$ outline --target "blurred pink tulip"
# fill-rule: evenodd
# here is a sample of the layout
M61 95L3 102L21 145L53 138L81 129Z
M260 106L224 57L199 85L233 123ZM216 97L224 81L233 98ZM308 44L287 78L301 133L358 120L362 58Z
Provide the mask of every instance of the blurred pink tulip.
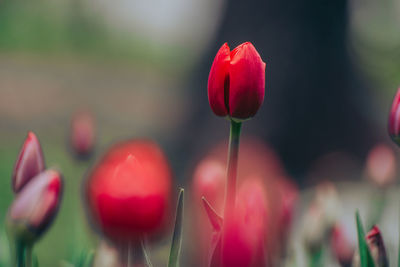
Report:
M13 170L12 178L12 182L13 192L17 193L35 176L44 170L45 168L44 158L41 146L36 136L33 132L29 132L22 147L19 154Z
M88 157L92 152L94 148L95 138L95 123L93 115L87 111L78 111L73 117L71 121L71 131L70 142L73 150L76 155L82 158Z
M61 174L54 170L46 170L33 178L19 193L9 208L8 217L8 221L18 240L22 240L26 244L31 243L41 236L48 228L57 213L61 200L63 188Z
M353 256L355 251L355 247L350 243L349 239L344 230L342 226L338 224L336 224L333 228L331 236L331 248L333 253L339 264L343 267L350 267L352 263Z
M366 165L368 177L377 185L383 187L391 184L394 182L396 171L396 161L395 156L393 150L388 146L383 144L379 144L374 146L369 153L367 159L367 167Z

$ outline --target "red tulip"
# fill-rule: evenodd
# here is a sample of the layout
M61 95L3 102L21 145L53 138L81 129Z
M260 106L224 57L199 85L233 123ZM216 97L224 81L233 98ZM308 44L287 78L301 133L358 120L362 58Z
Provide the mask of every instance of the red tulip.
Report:
M389 266L385 247L382 236L378 227L376 225L372 227L372 228L366 235L366 240L370 250L376 266L381 267L385 267Z
M15 164L12 176L12 182L13 192L17 193L35 176L44 170L45 166L43 154L40 144L36 136L33 132L28 132L27 137L20 151L19 155Z
M71 131L70 142L74 152L81 157L86 157L90 155L93 150L94 146L95 138L95 124L94 119L91 113L83 111L76 113L73 117L71 121Z
M226 42L218 52L213 62L209 76L208 83L208 96L210 105L214 113L218 116L227 116L237 119L247 119L252 117L256 114L264 99L265 89L265 64L251 42L247 42L240 45L231 51Z
M400 88L399 88L394 98L390 112L389 116L388 129L389 134L392 139L396 144L400 145Z
M8 220L12 230L15 234L17 239L25 243L31 243L37 239L49 226L53 220L58 210L59 205L61 201L62 191L62 177L56 170L46 170L36 176L20 191L10 207L8 215Z
M239 190L237 197L237 205L234 216L230 216L231 220L226 222L223 236L222 247L222 266L227 267L265 266L264 241L266 233L267 215L267 211L266 194L261 181L256 178L245 179Z
M108 238L116 242L125 243L139 240L144 235L156 234L165 224L170 206L171 176L170 168L164 155L160 148L153 142L141 140L142 141L129 141L121 143L111 148L94 168L89 177L87 184L87 197L90 211L94 221Z

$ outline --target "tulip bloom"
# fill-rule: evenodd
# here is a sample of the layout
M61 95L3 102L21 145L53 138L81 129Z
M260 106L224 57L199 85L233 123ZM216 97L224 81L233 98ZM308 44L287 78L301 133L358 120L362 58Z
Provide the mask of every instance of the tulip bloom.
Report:
M12 187L14 192L17 193L35 176L44 170L45 166L43 153L39 142L36 136L33 132L28 132L28 134L18 156L17 160L15 164L12 176Z
M70 140L71 146L73 150L78 156L82 157L86 157L90 155L93 150L94 146L95 138L95 124L94 119L91 113L82 111L77 113L73 117L71 121L71 133Z
M228 116L234 119L242 120L250 118L256 114L264 99L265 89L265 64L251 42L247 42L240 45L230 52L230 47L226 43L220 48L213 62L210 72L208 82L208 96L210 105L214 113L218 116Z
M47 230L57 213L61 201L62 193L62 177L56 170L46 170L36 176L20 191L10 207L8 214L8 220L10 227L18 241L27 244L31 244L42 235L45 230Z
M383 187L388 186L394 182L396 175L396 162L395 155L392 149L388 145L380 144L373 147L369 153L367 159L367 173L372 182L379 187Z
M394 98L390 112L389 116L388 129L389 134L392 139L396 144L400 145L400 88L399 88Z
M86 191L89 209L94 221L103 233L114 242L126 244L132 242L139 241L145 235L154 234L164 226L167 218L170 206L171 174L166 158L160 148L153 142L141 140L122 142L111 148L94 168L88 178Z

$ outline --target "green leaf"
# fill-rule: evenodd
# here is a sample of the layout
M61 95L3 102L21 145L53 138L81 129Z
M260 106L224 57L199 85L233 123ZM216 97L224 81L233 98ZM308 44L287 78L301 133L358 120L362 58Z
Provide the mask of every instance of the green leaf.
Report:
M85 259L83 264L82 267L88 267L92 266L92 264L94 256L94 252L95 251L91 250L90 251L86 253Z
M220 231L222 228L223 222L223 218L217 214L217 212L213 208L209 202L208 202L204 196L202 198L203 204L209 219L215 231Z
M357 231L358 237L359 251L361 267L374 267L375 265L372 257L365 239L365 232L361 221L360 216L358 211L356 211L356 217Z
M175 225L173 234L171 247L168 265L168 267L178 267L179 265L179 257L181 249L182 238L183 224L183 220L184 198L184 189L180 187L179 193L176 212Z

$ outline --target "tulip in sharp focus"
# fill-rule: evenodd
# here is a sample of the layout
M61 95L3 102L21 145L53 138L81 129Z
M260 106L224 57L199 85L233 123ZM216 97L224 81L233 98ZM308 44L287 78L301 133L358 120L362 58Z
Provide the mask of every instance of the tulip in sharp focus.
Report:
M15 164L12 176L12 182L13 192L17 193L35 176L44 170L45 166L43 154L40 144L36 136L33 132L28 132L28 134L18 156L17 160Z
M93 150L94 146L95 138L95 123L92 114L86 111L81 111L76 113L73 117L71 121L71 133L70 140L71 146L76 155L82 158L85 158L89 156Z
M255 48L249 41L240 45L230 52L230 47L226 43L220 48L213 62L209 76L208 83L208 96L210 105L214 113L218 116L228 116L234 119L242 120L250 118L254 116L262 104L264 99L265 89L265 65Z
M88 201L89 210L95 222L105 236L115 242L125 244L140 241L143 236L157 233L165 224L170 206L171 174L166 158L158 145L150 141L135 140L121 143L111 148L94 168L91 173L87 182L86 192Z
M392 139L396 144L400 145L400 88L399 88L394 98L390 112L389 116L388 129L389 134Z
M28 184L26 184L18 194L10 207L8 214L8 221L10 228L17 240L26 244L31 244L42 235L44 231L46 231L57 213L61 200L63 188L61 174L54 170L47 170L35 176Z

